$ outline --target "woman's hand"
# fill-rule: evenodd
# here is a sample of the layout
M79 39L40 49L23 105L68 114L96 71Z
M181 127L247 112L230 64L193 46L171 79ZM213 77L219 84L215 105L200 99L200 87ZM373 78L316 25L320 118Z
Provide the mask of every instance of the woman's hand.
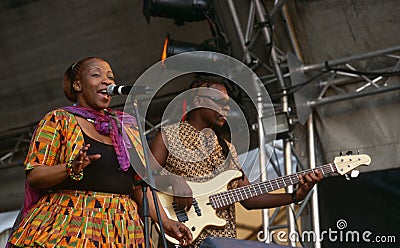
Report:
M72 168L73 172L77 174L79 173L87 166L92 162L90 161L96 160L101 158L101 156L100 154L88 155L87 154L88 149L90 148L90 144L85 144L87 145L83 146L77 155L74 159L72 163Z
M324 178L321 172L317 170L316 169L315 173L313 172L303 175L301 175L299 176L300 184L296 193L296 199L299 201L305 200L304 199L313 186Z
M167 218L163 220L163 225L165 233L166 234L178 240L180 245L182 246L186 246L192 244L192 240L193 238L191 232L188 227L187 227L182 223Z

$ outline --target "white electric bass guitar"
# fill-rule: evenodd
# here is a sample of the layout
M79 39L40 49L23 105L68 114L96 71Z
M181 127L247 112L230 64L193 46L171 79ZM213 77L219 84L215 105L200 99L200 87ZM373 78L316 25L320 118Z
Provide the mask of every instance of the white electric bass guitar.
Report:
M320 171L323 175L331 173L336 173L344 175L361 165L369 165L372 159L367 155L347 155L341 156L335 158L333 163L299 172L295 174L284 176L263 182L229 190L226 189L229 182L242 176L241 172L237 170L228 170L206 182L199 183L187 181L188 185L191 187L193 194L193 204L191 208L187 213L185 210L177 210L173 202L173 196L162 192L158 192L160 202L166 213L171 219L182 222L192 231L193 241L197 238L203 229L208 226L224 226L226 221L216 216L215 210L226 207L226 206L282 188L299 183L299 176L316 171ZM166 239L172 243L177 244L180 242L166 234ZM223 187L216 187L216 185L220 185L223 181Z

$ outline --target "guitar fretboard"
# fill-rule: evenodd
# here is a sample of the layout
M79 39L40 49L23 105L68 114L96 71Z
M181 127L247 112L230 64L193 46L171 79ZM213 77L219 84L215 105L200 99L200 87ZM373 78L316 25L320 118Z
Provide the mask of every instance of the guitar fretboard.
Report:
M299 177L301 175L308 174L311 172L320 171L323 175L335 172L337 172L337 169L334 163L331 163L312 169L305 170L294 174L279 177L274 179L259 183L238 188L215 194L210 196L209 198L211 206L215 209L221 208L232 204L241 201L261 195L275 190L296 184L300 182Z

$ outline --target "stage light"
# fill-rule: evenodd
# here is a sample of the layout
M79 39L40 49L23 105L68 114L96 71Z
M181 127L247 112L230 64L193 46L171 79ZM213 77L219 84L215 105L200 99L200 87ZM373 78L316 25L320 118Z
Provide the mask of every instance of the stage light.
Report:
M174 19L178 25L182 25L185 21L188 22L200 21L206 19L206 15L211 11L212 5L211 0L143 0L143 13L148 23L150 20L150 16L157 17L162 17Z
M215 48L205 43L201 44L197 44L180 41L179 41L171 39L170 38L168 34L164 41L163 49L161 57L161 61L163 61L168 57L179 54L187 52L200 51L215 51Z

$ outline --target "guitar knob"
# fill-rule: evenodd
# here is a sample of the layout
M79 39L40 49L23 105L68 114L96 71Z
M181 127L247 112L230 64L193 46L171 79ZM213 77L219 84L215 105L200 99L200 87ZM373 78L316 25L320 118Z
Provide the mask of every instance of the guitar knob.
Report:
M351 173L351 178L355 178L358 177L359 173L359 171L357 170L353 170Z

